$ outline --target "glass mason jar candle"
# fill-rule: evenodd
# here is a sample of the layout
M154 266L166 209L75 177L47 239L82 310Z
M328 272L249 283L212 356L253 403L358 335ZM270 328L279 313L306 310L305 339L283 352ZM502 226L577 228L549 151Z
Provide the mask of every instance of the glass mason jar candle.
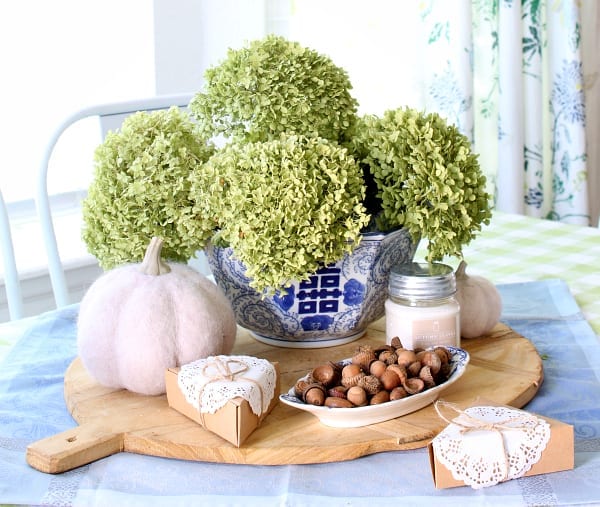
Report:
M439 263L421 263L413 262L392 267L389 278L388 297L385 304L386 324L386 343L390 345L391 339L398 336L404 348L413 349L440 345L445 346L460 346L460 331L459 304L454 296L456 292L456 282L453 269L449 266Z

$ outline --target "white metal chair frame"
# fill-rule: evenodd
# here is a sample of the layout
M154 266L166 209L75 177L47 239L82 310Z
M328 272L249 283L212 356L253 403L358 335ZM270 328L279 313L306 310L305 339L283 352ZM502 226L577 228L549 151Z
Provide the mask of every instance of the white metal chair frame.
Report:
M48 169L53 150L59 139L66 129L75 123L85 118L92 117L99 117L103 122L107 119L116 119L122 122L125 117L139 111L148 111L166 109L172 106L183 108L187 107L194 94L165 95L146 99L92 106L81 110L67 117L54 132L45 150L39 169L37 185L36 204L43 236L44 244L48 259L48 268L53 292L57 307L61 307L70 303L64 269L60 258L53 221L48 191ZM103 129L103 138L106 133Z
M0 244L2 253L4 272L4 281L10 319L15 320L23 317L23 301L20 282L15 257L12 237L9 218L6 205L0 190Z

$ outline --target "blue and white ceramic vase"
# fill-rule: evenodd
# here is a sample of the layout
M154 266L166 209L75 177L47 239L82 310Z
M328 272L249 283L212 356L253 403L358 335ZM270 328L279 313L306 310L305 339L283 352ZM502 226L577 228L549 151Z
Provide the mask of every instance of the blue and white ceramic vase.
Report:
M231 249L208 245L206 253L214 278L232 304L238 324L250 330L257 340L273 345L296 348L310 348L327 347L347 343L359 338L365 333L367 326L383 316L390 268L394 264L411 262L417 247L406 230L402 229L387 234L377 233L364 234L360 244L353 252L336 263L320 269L306 281L294 283L285 294L262 298L260 294L249 286L244 265L235 258Z

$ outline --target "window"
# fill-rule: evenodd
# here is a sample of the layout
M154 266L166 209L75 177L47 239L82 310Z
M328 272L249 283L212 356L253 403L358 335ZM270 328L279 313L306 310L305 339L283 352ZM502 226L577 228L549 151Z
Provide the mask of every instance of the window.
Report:
M45 260L33 202L39 162L47 141L58 124L69 114L89 105L156 95L200 90L204 70L224 58L229 47L237 48L270 32L281 34L329 55L349 72L362 112L375 112L409 102L401 69L416 65L417 55L410 61L393 53L393 48L410 43L409 23L400 21L411 17L399 15L397 1L384 0L365 8L364 2L356 0L301 0L91 0L84 2L73 0L11 0L0 3L0 38L3 78L0 82L0 105L4 119L0 123L1 187L10 212L19 270L23 273L44 270ZM56 228L62 258L66 262L80 260L88 254L80 239L80 211L77 205L90 182L93 150L100 140L96 121L86 120L67 132L55 149L50 169L48 186L58 210Z
M0 4L0 18L3 26L0 30L0 43L5 55L0 97L4 118L10 120L1 122L2 143L2 161L11 170L2 172L2 187L7 201L17 201L32 198L32 185L22 183L34 181L38 163L46 140L54 128L68 113L95 102L119 100L154 94L153 18L151 4L144 0L109 0L81 2L74 0L55 0L51 2L41 0L17 1ZM69 173L53 179L51 191L60 192L80 182L78 164L57 163L62 168L70 168ZM76 153L72 146L61 150L58 155L61 162Z
M35 222L34 196L38 167L46 143L54 129L67 115L93 103L108 102L155 94L153 3L146 0L97 0L82 2L75 0L26 0L0 2L0 45L2 53L3 78L0 82L0 108L4 115L0 127L2 169L0 173L0 184L10 212L20 271L43 266L42 249L32 243L40 234L31 232ZM49 181L49 193L61 195L67 208L74 199L72 194L88 186L92 152L99 139L96 122L85 121L69 131L64 140L60 142L53 157ZM73 230L70 218L63 227Z

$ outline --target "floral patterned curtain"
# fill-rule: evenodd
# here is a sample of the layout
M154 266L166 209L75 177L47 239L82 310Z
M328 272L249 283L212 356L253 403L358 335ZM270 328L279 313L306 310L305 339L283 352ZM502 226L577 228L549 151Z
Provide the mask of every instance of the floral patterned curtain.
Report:
M424 61L425 107L444 115L473 140L498 210L586 225L590 222L586 177L585 118L580 29L580 5L574 0L429 0L422 3Z

